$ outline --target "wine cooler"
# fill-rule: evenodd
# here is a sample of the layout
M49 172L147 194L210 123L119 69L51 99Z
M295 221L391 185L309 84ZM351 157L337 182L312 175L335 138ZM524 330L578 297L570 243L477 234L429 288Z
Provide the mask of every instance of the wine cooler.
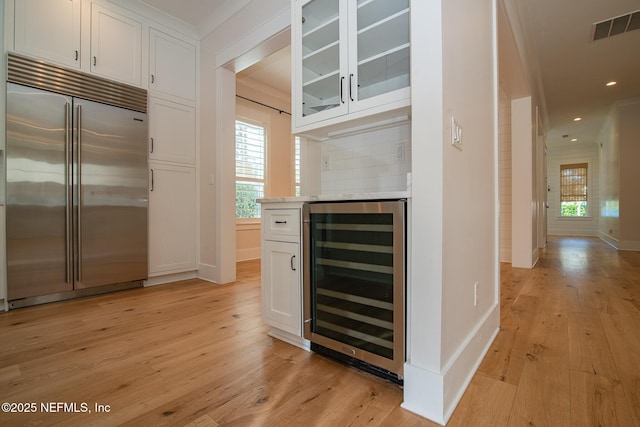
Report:
M342 361L397 383L402 383L405 352L405 200L386 201L308 203L303 206L304 282L304 337L309 340L313 351Z

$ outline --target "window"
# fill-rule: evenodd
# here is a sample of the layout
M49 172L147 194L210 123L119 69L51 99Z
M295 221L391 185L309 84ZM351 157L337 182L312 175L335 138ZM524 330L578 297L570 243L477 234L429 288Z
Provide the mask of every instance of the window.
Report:
M250 219L255 218L260 218L260 205L256 203L256 199L264 197L265 157L265 129L261 126L237 120L236 127L236 218Z
M587 216L588 191L588 163L581 163L579 164L569 164L560 166L560 196L561 216L566 217L583 217Z
M300 176L300 137L295 136L294 145L294 171L295 177L294 175L295 189L295 196L300 196L300 187L301 189L300 181L301 183Z

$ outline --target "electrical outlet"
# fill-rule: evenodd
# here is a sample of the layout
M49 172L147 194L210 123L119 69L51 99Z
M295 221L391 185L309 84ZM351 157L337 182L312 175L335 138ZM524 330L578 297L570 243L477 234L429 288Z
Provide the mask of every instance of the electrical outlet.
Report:
M478 303L479 296L478 295L478 291L479 283L480 282L476 281L473 286L474 290L474 307L476 307Z
M451 143L456 149L462 150L463 146L462 137L462 128L458 122L451 116Z

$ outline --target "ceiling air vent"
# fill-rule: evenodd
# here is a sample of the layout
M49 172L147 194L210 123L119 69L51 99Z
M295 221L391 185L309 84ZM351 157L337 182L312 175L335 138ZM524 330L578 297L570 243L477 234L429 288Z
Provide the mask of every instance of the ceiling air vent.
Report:
M640 10L629 14L602 21L594 24L593 41L602 39L627 32L640 29Z

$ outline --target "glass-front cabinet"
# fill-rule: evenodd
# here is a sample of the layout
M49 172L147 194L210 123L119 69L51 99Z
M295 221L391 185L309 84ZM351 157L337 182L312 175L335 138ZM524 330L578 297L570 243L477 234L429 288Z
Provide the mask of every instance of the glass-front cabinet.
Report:
M293 48L294 74L293 78L294 108L294 132L330 125L410 105L410 75L409 0L295 0L294 5Z

